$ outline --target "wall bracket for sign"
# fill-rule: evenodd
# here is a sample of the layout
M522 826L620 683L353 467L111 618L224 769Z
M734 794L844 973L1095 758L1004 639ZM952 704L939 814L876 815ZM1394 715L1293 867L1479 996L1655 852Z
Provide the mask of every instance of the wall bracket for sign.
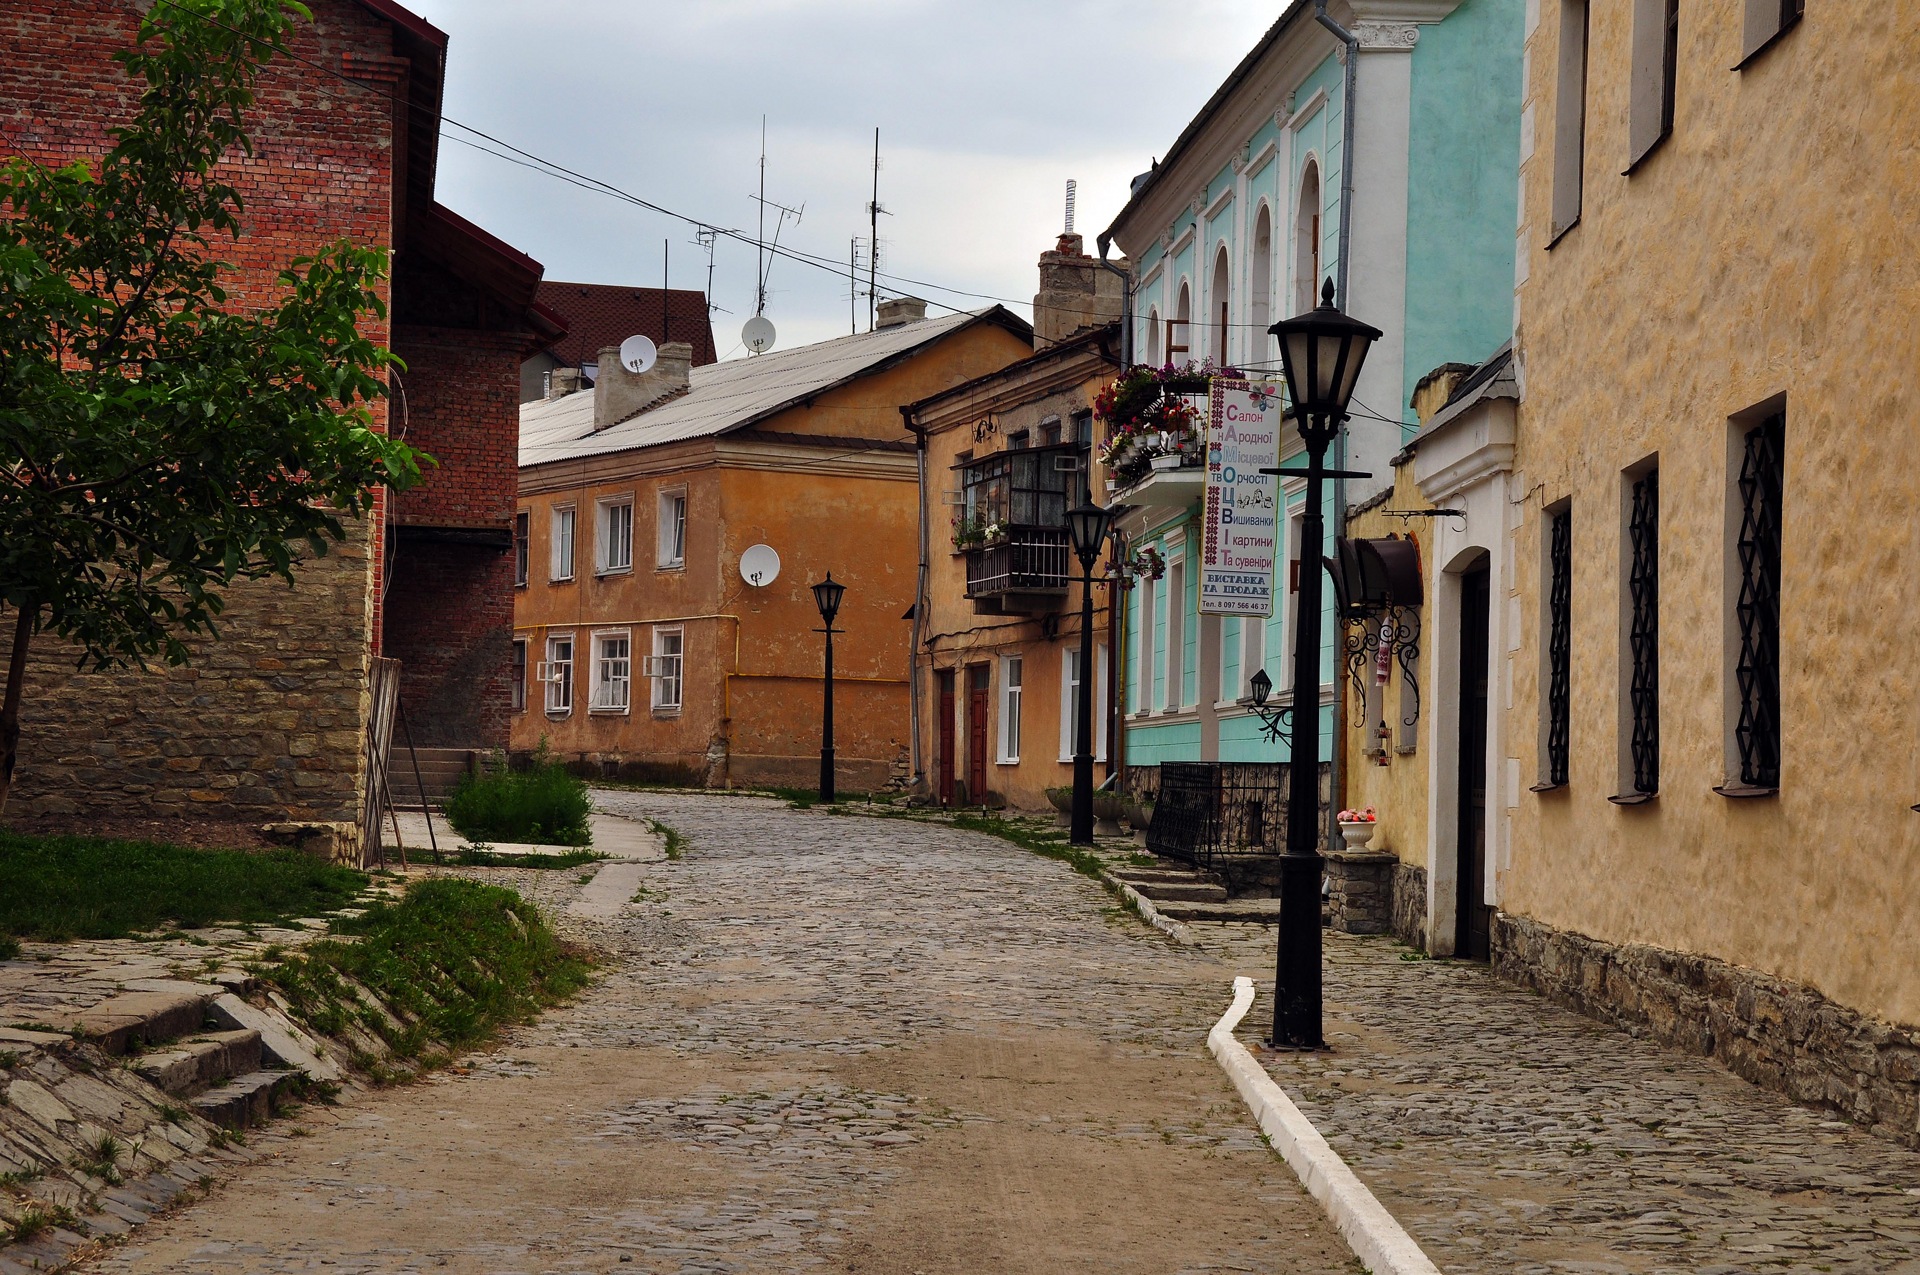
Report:
M1381 509L1376 511L1382 516L1399 518L1403 520L1415 518L1456 518L1464 521L1468 516L1465 510L1441 508L1442 509L1415 510Z
M1372 478L1371 472L1328 469L1323 468L1316 471L1321 478ZM1307 478L1315 471L1308 469L1291 469L1275 467L1261 469L1259 473L1286 477Z

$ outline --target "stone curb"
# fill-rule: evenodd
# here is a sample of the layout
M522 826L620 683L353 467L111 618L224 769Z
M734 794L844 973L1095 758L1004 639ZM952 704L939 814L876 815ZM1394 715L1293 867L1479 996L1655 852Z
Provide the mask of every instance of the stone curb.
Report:
M1226 1072L1273 1146L1329 1215L1358 1258L1375 1275L1441 1275L1438 1269L1232 1033L1250 1008L1254 998L1254 981L1243 976L1234 979L1234 998L1229 1008L1208 1034L1208 1047Z
M1153 902L1137 891L1133 886L1103 870L1100 878L1130 903L1142 919L1174 941L1186 945L1192 945L1197 941L1191 930L1185 923L1167 918L1156 908Z

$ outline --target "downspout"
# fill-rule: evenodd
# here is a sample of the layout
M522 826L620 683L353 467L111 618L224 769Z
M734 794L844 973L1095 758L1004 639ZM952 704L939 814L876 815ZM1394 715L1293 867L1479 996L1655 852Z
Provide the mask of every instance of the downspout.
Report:
M1122 270L1106 259L1112 241L1110 232L1102 232L1097 238L1100 266L1121 277L1123 290L1122 331L1122 345L1121 358L1123 369L1134 365L1133 292L1130 272ZM1341 264L1344 271L1344 256Z
M930 552L927 492L927 437L915 422L911 408L903 405L900 410L905 426L915 434L919 523L918 564L912 625L909 670L911 792L918 794L925 782L921 733L920 670L919 657L927 608Z
M1327 14L1328 0L1315 0L1315 19L1345 46L1341 191L1341 205L1338 231L1339 253L1336 274L1336 304L1343 310L1347 309L1354 179L1355 125L1359 39ZM1325 842L1330 848L1339 845L1337 814L1345 799L1346 703L1342 627L1337 621L1333 628L1333 705L1334 745L1330 751L1330 793L1325 812ZM1347 502L1346 479L1337 477L1332 481L1336 535L1345 535ZM1334 467L1340 471L1347 468L1345 431L1336 438Z

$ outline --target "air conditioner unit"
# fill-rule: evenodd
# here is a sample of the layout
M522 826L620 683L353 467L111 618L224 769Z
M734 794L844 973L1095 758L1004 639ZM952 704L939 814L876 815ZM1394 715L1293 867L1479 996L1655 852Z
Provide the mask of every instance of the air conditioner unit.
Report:
M1076 473L1081 472L1085 464L1079 456L1068 454L1056 454L1053 459L1053 465L1055 472L1068 473Z
M965 495L963 491L957 490L947 490L942 493L942 504L949 506L961 506L965 504Z

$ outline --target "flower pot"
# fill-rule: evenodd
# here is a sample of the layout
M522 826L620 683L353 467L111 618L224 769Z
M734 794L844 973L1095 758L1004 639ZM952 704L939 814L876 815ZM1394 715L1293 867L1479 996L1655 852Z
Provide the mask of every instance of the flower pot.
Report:
M1060 814L1070 814L1072 803L1072 787L1050 787L1045 790L1050 803Z
M1150 801L1136 801L1130 804L1128 822L1135 831L1145 831L1150 828L1154 807L1154 803Z
M1179 453L1169 453L1154 456L1151 461L1152 470L1159 471L1174 470L1182 467L1184 458Z
M1378 825L1376 821L1340 821L1339 827L1349 852L1365 850L1371 840Z

